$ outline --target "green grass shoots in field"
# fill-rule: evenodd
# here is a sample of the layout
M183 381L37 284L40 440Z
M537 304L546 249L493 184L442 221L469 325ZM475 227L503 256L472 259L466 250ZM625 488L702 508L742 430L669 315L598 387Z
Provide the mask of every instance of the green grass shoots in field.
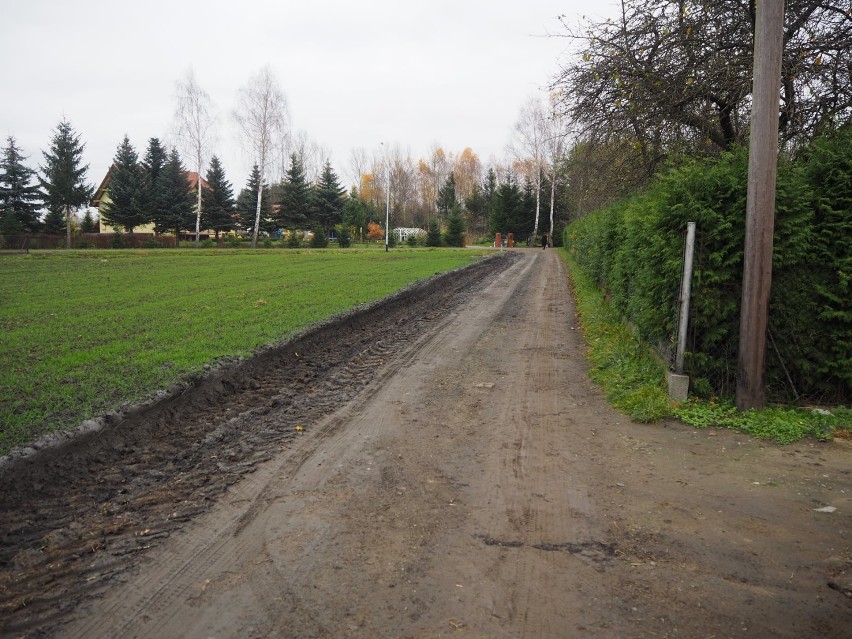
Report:
M353 249L343 250L147 250L38 252L0 257L0 454L52 431L65 429L126 402L138 401L221 357L249 355L259 347L285 339L326 318L383 297L418 280L465 265L483 256L482 252L466 250L395 250L391 252Z

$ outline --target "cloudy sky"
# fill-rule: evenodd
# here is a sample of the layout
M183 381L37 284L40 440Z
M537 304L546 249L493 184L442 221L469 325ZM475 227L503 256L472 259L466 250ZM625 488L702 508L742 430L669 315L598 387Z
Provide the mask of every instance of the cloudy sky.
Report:
M268 64L288 99L292 130L302 131L326 149L337 172L348 182L350 150L360 146L373 153L382 141L422 158L434 143L455 154L469 146L485 161L502 156L522 102L546 87L566 50L567 40L545 34L562 32L557 15L576 25L583 15L598 18L614 14L613 0L390 0L208 1L203 3L155 0L128 2L112 0L3 0L0 15L0 59L4 60L3 97L0 101L0 136L14 136L35 169L57 123L65 116L85 142L90 181L99 183L125 133L142 156L149 137L171 140L177 80L192 68L200 86L210 94L217 116L215 151L223 161L229 178L238 188L244 185L251 162L241 150L231 115L239 88L262 67Z

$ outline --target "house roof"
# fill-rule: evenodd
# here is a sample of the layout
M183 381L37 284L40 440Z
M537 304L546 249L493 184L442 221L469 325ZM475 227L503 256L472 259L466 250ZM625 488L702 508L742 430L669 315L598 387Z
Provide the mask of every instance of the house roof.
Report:
M197 188L198 180L198 173L193 171L189 171L186 175L191 189L194 190ZM206 189L210 189L209 183L202 176L201 180L201 184L202 188Z
M91 207L99 208L102 199L107 190L114 164L112 164L95 192L90 202Z

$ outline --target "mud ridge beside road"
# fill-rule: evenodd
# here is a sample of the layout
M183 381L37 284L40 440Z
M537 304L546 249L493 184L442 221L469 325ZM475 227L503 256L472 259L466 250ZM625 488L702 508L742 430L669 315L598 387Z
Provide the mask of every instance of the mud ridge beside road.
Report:
M147 551L213 505L224 490L300 435L300 431L360 393L382 366L413 339L437 323L477 289L523 256L511 251L412 286L377 303L330 320L285 343L269 347L246 361L226 363L138 406L105 417L74 437L8 458L0 468L0 635L50 636L82 599L96 596L135 565Z

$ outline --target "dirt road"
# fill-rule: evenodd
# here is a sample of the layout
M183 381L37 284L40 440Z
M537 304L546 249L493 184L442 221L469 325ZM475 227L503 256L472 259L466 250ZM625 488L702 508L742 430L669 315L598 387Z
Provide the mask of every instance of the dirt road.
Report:
M17 513L3 523L3 542L17 545L0 563L0 630L5 636L136 637L849 637L852 626L850 535L852 531L852 452L838 443L807 442L782 448L728 432L697 431L679 424L637 425L610 409L590 381L563 264L553 251L520 251L477 270L425 288L260 361L113 428L4 473L4 512ZM52 466L70 484L87 484L83 491L49 489ZM224 406L213 400L214 392L231 394Z

